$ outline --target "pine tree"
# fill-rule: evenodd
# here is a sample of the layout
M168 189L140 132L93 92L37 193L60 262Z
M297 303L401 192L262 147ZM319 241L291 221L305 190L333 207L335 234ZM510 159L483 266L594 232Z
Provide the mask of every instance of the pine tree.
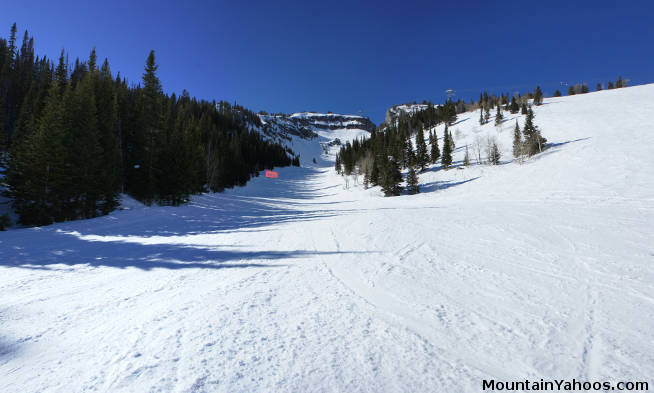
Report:
M402 181L402 177L399 166L395 159L391 158L392 159L386 159L383 165L380 169L380 185L385 196L395 196L400 195L402 188L400 184Z
M439 159L441 154L440 151L438 144L436 132L435 133L435 130L433 134L430 133L430 141L431 151L430 153L431 163L436 163L438 159Z
M379 185L379 180L380 172L378 164L377 165L378 160L374 158L373 162L370 177L370 181L372 185Z
M81 218L89 218L97 216L99 199L101 200L103 178L101 168L102 152L100 141L96 103L91 74L87 74L83 78L76 89L68 88L64 96L64 104L66 108L64 116L64 124L66 131L66 136L71 141L67 147L68 156L65 162L70 165L67 174L71 182L71 186L68 190L69 198L65 207L65 219L69 220Z
M59 94L63 94L64 91L68 83L68 73L67 66L65 62L65 52L62 48L59 59L58 64L55 71L55 78L59 90Z
M521 114L526 115L528 111L526 103L523 103L521 107Z
M158 177L162 175L156 165L158 161L158 146L160 141L162 124L162 86L156 74L158 67L156 64L154 50L149 53L146 63L145 71L143 75L143 84L144 84L142 97L143 101L143 125L145 129L145 153L143 157L143 166L141 167L143 186L143 194L142 199L148 204L156 198ZM232 149L238 153L237 148ZM238 142L232 145L237 146Z
M96 67L97 65L97 58L96 49L94 46L90 54L88 64L88 68L90 73L93 73L97 71Z
M489 160L492 165L499 165L501 156L497 143L494 141L492 142L491 153L491 157L489 157Z
M12 205L15 211L19 214L21 223L27 225L47 225L55 221L60 221L64 220L63 209L64 195L70 185L65 170L65 164L66 156L64 144L64 107L57 87L53 84L49 92L47 102L38 124L38 129L25 140L13 149L7 175L7 182L9 186L9 195L13 198Z
M581 89L581 93L584 94L588 93L589 91L589 90L588 86L584 83L583 85L582 83Z
M10 31L10 37L8 41L8 54L10 59L12 59L16 58L18 54L16 45L16 41L17 27L16 23L13 23L13 24Z
M571 96L576 94L574 86L570 86L568 90L568 95Z
M614 89L614 85L612 81L609 81L608 84L607 89Z
M479 123L480 125L484 125L485 124L484 115L484 110L483 106L480 106L480 112Z
M446 170L452 163L452 151L449 133L446 128L444 133L442 154L441 160L442 166Z
M419 193L419 182L418 177L416 171L414 167L410 167L408 172L406 181L407 183L407 190L409 195L413 195Z
M522 154L522 146L523 144L521 135L521 131L519 126L517 120L516 121L514 130L513 147L513 155L515 158L519 158Z
M553 95L553 97L560 97L561 95L560 89L559 91L558 89L556 90L555 91Z
M515 96L513 96L511 101L510 108L510 112L513 114L518 113L520 109Z
M602 89L602 84L598 82L596 86L596 91L601 91Z
M503 121L503 115L501 111L499 104L497 107L497 110L495 118L495 126L500 126Z
M407 168L416 164L417 158L416 160L416 155L414 151L412 142L409 138L405 138L405 146L403 154L402 166L403 168Z
M534 91L534 96L533 101L534 105L541 105L543 101L543 94L541 90L540 86L537 86L535 93Z
M337 154L335 160L335 169L338 175L339 174L340 176L342 168L340 160L340 156L341 155Z
M616 80L615 88L620 88L624 87L623 81L620 75L617 81Z
M422 130L419 130L416 135L416 165L422 172L429 162L429 156L427 151L427 147L424 138L424 134Z
M542 137L540 131L533 121L535 116L533 110L529 108L525 123L523 130L524 140L523 146L525 147L525 153L529 156L542 152L546 139Z
M484 123L485 124L487 124L490 120L490 106L486 106L485 108Z

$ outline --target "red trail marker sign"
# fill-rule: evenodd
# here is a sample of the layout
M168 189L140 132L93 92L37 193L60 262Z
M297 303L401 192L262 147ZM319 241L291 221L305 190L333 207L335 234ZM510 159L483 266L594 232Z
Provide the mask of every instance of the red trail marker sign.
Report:
M268 178L278 178L278 173L273 171L266 170L265 172L265 176Z

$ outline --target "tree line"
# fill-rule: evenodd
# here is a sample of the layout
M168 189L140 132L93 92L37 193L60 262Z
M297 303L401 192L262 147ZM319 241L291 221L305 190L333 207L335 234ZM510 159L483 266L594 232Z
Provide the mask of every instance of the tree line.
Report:
M69 64L63 49L57 61L34 55L34 38L26 31L19 48L16 37L17 29L14 23L8 39L0 38L0 177L22 225L40 225L107 214L119 205L119 193L125 193L147 204L178 205L187 201L191 194L243 185L260 171L278 166L299 165L299 159L287 148L264 139L254 128L262 126L258 115L240 106L193 98L184 90L180 96L164 94L158 75L154 50L148 54L141 83L129 85L126 79L112 74L107 58L99 65L95 47L87 60Z
M402 113L389 124L383 124L374 130L368 139L357 139L342 146L336 157L335 170L346 177L352 175L356 178L362 173L364 188L371 185L380 186L385 196L397 196L402 192L402 170L407 168L406 185L408 194L419 193L418 174L431 164L435 164L440 160L442 169L447 169L453 165L452 156L456 146L449 127L456 122L458 111L453 102L449 99L443 106L436 106L429 102L424 110L411 113ZM520 160L543 151L547 142L534 122L535 117L532 105L542 105L544 95L539 85L534 92L523 95L517 94L510 97L509 93L496 96L482 91L478 102L472 101L465 107L469 109L478 108L480 112L480 125L490 122L490 109L495 108L495 125L499 126L504 120L503 111L527 115L522 131L517 123L514 131L513 152L515 158ZM472 146L478 164L482 164L482 151L485 150L488 164L499 165L501 155L499 147L494 137L489 136L485 142L477 138ZM438 136L434 127L442 123L445 125L441 142L442 148L439 147ZM470 152L465 145L465 153L462 163L465 167L470 164ZM428 139L426 142L424 130L428 130ZM415 135L415 147L412 140Z
M400 184L403 180L401 170L408 169L407 190L410 194L419 193L417 173L423 170L430 164L435 164L440 157L444 169L452 164L452 153L455 146L447 126L456 122L457 114L456 104L449 100L443 105L435 106L430 103L425 110L416 112L411 115L402 112L392 124L384 124L372 131L369 138L355 140L351 143L347 142L340 150L336 158L335 168L338 173L346 176L363 174L363 183L366 188L371 185L379 185L386 196L399 195L403 189ZM442 123L446 124L443 141L442 155L438 143L438 138L433 128ZM423 133L423 129L429 129L429 147ZM416 136L414 148L411 137Z

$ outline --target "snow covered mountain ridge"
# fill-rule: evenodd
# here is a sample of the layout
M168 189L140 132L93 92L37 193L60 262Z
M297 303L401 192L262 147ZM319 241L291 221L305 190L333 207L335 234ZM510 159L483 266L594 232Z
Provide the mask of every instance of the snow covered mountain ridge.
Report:
M301 112L288 115L284 114L258 114L263 124L262 131L267 136L272 137L276 134L281 136L286 140L292 135L307 139L312 139L318 136L316 131L325 130L353 129L371 131L375 128L375 124L368 118L363 116L328 113Z

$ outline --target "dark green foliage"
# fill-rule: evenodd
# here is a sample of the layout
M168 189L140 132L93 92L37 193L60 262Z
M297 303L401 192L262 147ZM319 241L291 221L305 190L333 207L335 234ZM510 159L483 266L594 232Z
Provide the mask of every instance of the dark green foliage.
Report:
M624 87L624 83L622 78L620 75L617 81L616 80L615 88L620 88Z
M510 113L514 114L518 113L519 109L520 109L516 99L514 95L511 100L510 109Z
M7 213L4 214L0 216L0 231L4 231L8 229L7 228L11 227L12 225L11 219Z
M443 168L446 169L452 164L452 144L450 140L450 135L446 126L443 141L443 145L441 161Z
M493 140L490 150L489 162L493 165L499 165L501 156L497 143Z
M446 124L451 125L456 121L457 117L457 113L456 106L454 102L450 100L448 100L445 104L442 109L443 114L443 118Z
M513 149L513 155L515 158L519 158L522 154L522 148L523 144L520 127L519 126L517 121L516 119L515 129L514 127Z
M123 191L144 202L176 205L185 202L191 194L245 184L252 176L265 169L299 163L299 157L289 158L290 153L279 144L268 142L250 127L261 127L260 119L247 109L229 104L203 101L192 98L185 91L180 98L164 94L158 77L154 51L148 55L141 85L129 88L127 81L111 74L107 59L99 67L95 48L91 52L88 61L76 61L70 70L63 49L56 65L45 58L34 57L33 40L26 32L20 51L16 47L16 29L14 25L9 42L0 38L0 156L7 166L6 180L7 192L21 223L28 225L42 225L60 221L91 217L110 212L118 206L118 194Z
M496 126L500 125L503 121L504 118L502 112L499 105L497 108L495 119L495 124Z
M357 163L364 176L368 175L370 184L381 186L386 195L398 195L401 189L399 185L402 181L400 167L408 168L417 166L418 160L418 152L422 158L424 150L425 167L430 160L436 161L440 155L435 134L430 134L431 154L428 153L423 133L422 142L419 133L432 128L441 123L446 123L448 119L442 106L434 107L430 102L425 110L415 113L411 116L400 115L391 126L384 124L370 134L370 138L363 140L356 140L351 144L347 144L339 149L338 158L343 166L352 165L347 163ZM409 140L414 134L416 138L416 151L414 151Z
M400 195L402 188L400 185L402 178L401 172L398 164L394 158L386 158L382 160L382 165L380 169L379 183L385 196L395 196Z
M539 85L537 87L533 95L533 104L539 106L537 105L542 105L543 99L543 94Z
M484 123L485 124L489 122L490 120L490 106L485 106Z
M521 107L521 114L526 115L528 111L526 103L523 103Z
M405 147L403 152L402 161L402 167L405 168L416 165L417 160L416 157L411 140L407 138L405 141Z
M524 136L523 149L523 153L529 156L542 152L545 146L547 140L543 137L542 137L539 129L534 123L534 119L535 115L531 107L529 107L524 127L522 131Z
M602 89L602 85L601 83L597 83L596 87L596 91L601 91Z
M480 110L479 123L480 125L484 125L485 124L484 113L484 108L480 106Z
M422 171L428 165L429 161L429 155L427 151L427 147L424 138L424 134L422 130L419 130L416 135L416 150L415 165Z
M560 91L560 90L557 89L557 91L556 89L553 95L553 97L560 97L562 95Z
M430 136L429 141L431 149L430 153L431 163L436 163L438 159L439 159L441 154L440 151L438 144L436 132L435 131L432 133L430 133Z
M574 86L570 86L568 90L568 94L569 96L574 95L576 94Z
M370 180L370 183L374 185L378 185L379 183L379 178L380 174L379 167L377 164L377 160L376 158L373 162L372 168L369 176Z
M588 87L585 83L581 85L581 93L584 94L589 92L589 88Z
M607 87L607 89L614 89L614 85L612 81L609 81Z
M413 195L419 193L419 180L416 171L414 167L410 167L407 174L407 180L406 178L407 186L407 191L409 195Z

